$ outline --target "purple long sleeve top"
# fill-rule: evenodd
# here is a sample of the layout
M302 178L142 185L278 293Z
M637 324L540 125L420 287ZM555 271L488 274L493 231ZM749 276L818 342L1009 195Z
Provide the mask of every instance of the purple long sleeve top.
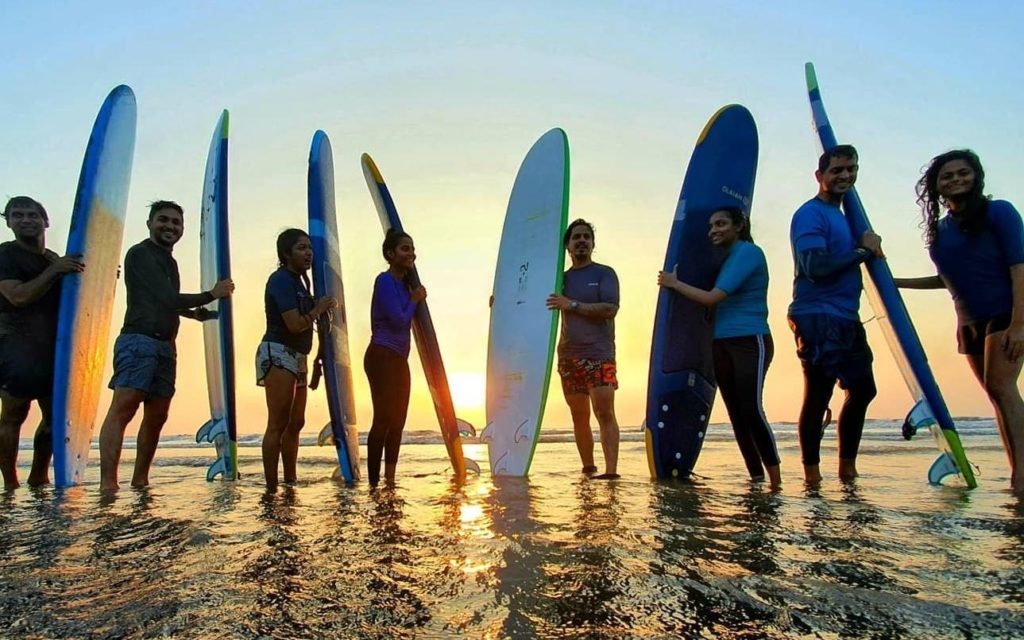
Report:
M406 284L393 276L388 270L376 276L371 305L371 343L391 349L405 357L409 355L411 343L410 333L412 320L417 306L411 299L411 295Z

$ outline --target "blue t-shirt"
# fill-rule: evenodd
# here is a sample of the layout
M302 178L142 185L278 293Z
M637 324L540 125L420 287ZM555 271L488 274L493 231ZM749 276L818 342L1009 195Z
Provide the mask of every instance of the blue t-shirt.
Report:
M763 335L769 334L767 296L769 277L766 259L761 248L751 242L739 241L733 245L716 279L714 287L725 292L728 296L715 308L714 339L746 336Z
M587 317L571 311L561 312L561 333L557 351L559 358L574 358L604 360L615 360L614 332L614 318L607 319ZM581 303L606 303L619 304L619 284L615 271L608 266L592 263L582 268L571 268L564 273L563 288L563 295Z
M298 274L281 267L271 274L267 282L265 292L265 310L267 329L261 340L281 344L306 355L311 351L313 334L312 328L300 333L290 333L281 314L291 310L296 310L303 315L310 313L315 305L312 295Z
M1024 263L1024 227L1020 215L1010 202L995 200L988 203L987 223L978 233L965 233L956 219L950 213L938 221L936 239L928 250L939 274L943 278L952 294L960 325L989 320L1012 312L1012 289L1009 268L1014 265Z
M388 270L378 275L375 281L371 305L371 343L393 350L404 357L408 357L411 345L410 333L412 320L417 306L411 299L411 293L407 285L393 276Z
M830 254L846 254L856 249L856 243L845 216L837 205L826 202L818 198L812 198L798 209L793 217L790 232L795 268L793 299L788 311L789 315L814 314L824 313L854 320L859 320L859 305L862 286L862 277L860 265L856 264L824 278L811 279L801 271L798 257L800 253L812 249L823 249Z

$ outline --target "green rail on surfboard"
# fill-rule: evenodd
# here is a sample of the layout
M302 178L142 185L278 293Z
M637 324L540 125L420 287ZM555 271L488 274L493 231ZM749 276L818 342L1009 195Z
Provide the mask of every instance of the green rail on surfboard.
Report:
M955 425L929 366L923 348L885 260L872 258L863 265L869 277L865 282L865 289L874 313L902 376L915 402L905 421L903 429L904 437L908 439L921 427L929 428L941 453L928 471L928 481L937 485L947 476L959 474L969 488L975 488L977 483L972 466L967 458ZM824 107L813 64L807 63L804 68L813 123L822 149L827 151L838 144ZM872 228L854 187L844 196L843 209L854 236L858 238Z

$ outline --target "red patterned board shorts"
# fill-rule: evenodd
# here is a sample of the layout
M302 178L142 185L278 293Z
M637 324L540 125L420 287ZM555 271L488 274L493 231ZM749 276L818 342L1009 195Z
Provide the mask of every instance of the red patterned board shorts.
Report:
M606 386L618 387L616 364L614 360L604 360L580 358L559 359L557 370L560 376L564 394L568 395L579 394L588 394L591 388Z

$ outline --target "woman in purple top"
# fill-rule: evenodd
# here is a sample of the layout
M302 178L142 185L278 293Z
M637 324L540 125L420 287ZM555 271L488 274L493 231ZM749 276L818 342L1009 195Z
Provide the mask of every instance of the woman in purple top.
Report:
M275 491L278 483L278 462L283 464L285 483L295 482L299 435L303 426L307 395L307 357L312 347L313 327L318 317L338 305L334 297L313 298L306 273L311 266L313 254L309 234L299 229L287 229L278 236L276 244L279 267L268 279L265 292L265 309L267 329L257 349L256 360L257 385L265 387L268 421L262 444L263 467L268 491Z
M1017 387L1024 356L1024 225L1018 212L1009 202L991 199L984 195L984 170L977 155L969 150L954 150L933 158L916 187L928 249L937 271L935 276L895 279L897 286L918 289L946 288L951 292L958 317L958 351L966 355L971 369L990 399L1011 466L1011 488L1018 493L1024 492L1024 403ZM939 217L941 206L947 207L946 216Z
M426 298L426 290L421 286L411 290L406 278L414 266L416 255L412 238L406 233L388 229L382 247L382 253L389 266L388 270L378 275L375 281L371 306L371 340L364 358L364 366L370 386L374 417L367 439L369 481L373 486L379 482L382 453L385 461L385 480L390 483L394 482L402 433L406 420L410 391L410 374L408 362L411 323L418 303Z

